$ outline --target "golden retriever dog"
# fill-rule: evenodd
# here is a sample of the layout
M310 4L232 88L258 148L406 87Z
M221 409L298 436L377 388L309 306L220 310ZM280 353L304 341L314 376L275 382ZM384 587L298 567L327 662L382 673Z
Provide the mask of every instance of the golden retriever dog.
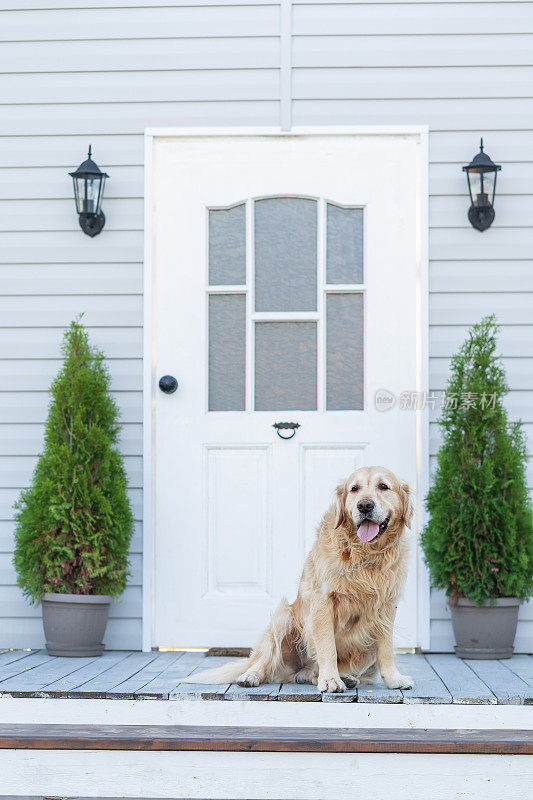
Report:
M288 682L315 683L321 692L342 692L361 683L372 683L378 668L387 688L412 689L413 678L400 674L394 661L392 637L396 606L406 574L407 560L407 544L403 529L410 526L413 508L409 486L387 469L375 466L360 468L337 486L334 501L321 520L314 544L305 562L295 603L290 604L284 599L273 615L270 623L249 658L231 662L217 669L207 670L184 680L190 683L217 683L236 682L242 686L255 686L267 682Z

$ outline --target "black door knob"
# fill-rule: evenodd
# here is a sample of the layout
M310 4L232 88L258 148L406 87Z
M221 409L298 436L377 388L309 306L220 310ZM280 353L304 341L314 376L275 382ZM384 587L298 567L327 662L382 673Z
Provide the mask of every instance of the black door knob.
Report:
M172 394L177 390L178 386L178 382L175 377L169 375L165 375L160 378L159 383L159 387L164 393L168 394Z

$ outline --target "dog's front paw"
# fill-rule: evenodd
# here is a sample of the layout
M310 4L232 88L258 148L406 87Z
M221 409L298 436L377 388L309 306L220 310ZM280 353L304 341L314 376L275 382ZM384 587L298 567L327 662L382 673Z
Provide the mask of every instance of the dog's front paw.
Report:
M342 679L348 689L352 689L358 686L361 682L360 677L353 675L342 675Z
M384 682L388 689L412 689L414 685L414 682L412 677L404 675L398 673L395 675L384 677Z
M248 670L237 678L237 684L242 687L256 687L260 685L261 681L260 675L252 670Z
M318 689L321 693L335 693L342 692L346 691L346 686L342 680L339 676L331 677L326 678L319 676L317 685Z

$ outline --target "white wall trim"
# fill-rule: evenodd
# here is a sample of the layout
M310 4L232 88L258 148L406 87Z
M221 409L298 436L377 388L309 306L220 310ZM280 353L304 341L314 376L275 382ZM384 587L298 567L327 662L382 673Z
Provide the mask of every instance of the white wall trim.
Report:
M292 122L292 4L292 0L280 0L280 128L284 131L290 131Z
M418 271L418 288L419 294L417 298L418 314L420 329L418 338L419 348L417 355L420 385L416 388L420 393L429 392L429 130L420 133L420 151L419 200L420 204L419 217L420 230L419 235L420 249ZM429 486L429 407L424 407L419 411L418 430L419 451L417 455L419 479L416 516L421 531L427 520L427 515L424 502ZM429 573L424 561L419 539L417 540L418 641L421 648L426 651L430 646L430 626L431 622Z
M155 460L152 456L155 444L153 435L154 415L152 409L152 398L154 390L153 326L153 321L152 218L152 166L153 136L146 134L144 145L144 259L143 282L143 525L142 548L143 553L142 620L142 651L151 651L152 643L153 617L154 600L153 595L153 519L154 505L152 501L152 492L155 473Z
M153 307L152 228L153 182L152 164L153 142L154 137L247 136L359 135L364 136L411 135L418 136L420 141L419 175L418 179L419 215L419 245L418 312L419 338L417 358L418 392L427 392L429 387L428 341L429 337L428 312L428 225L429 183L428 126L301 126L285 131L278 127L239 127L209 128L159 127L147 128L145 132L145 216L144 251L144 349L143 372L143 444L144 448L143 469L143 576L142 643L143 650L148 651L152 646L154 606L153 579L153 491L156 465L153 430L154 423L153 398L155 387L153 348ZM423 502L429 483L429 416L427 408L418 412L417 455L417 517L422 525L425 521ZM430 597L428 573L423 561L420 546L417 542L417 575L419 647L429 649L430 615Z

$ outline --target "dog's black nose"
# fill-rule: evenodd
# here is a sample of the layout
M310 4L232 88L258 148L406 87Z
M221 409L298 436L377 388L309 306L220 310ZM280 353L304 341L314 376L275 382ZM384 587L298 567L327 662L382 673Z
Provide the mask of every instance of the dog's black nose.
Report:
M362 500L357 503L357 508L361 513L368 514L374 510L375 504L373 501L366 499L368 500Z

